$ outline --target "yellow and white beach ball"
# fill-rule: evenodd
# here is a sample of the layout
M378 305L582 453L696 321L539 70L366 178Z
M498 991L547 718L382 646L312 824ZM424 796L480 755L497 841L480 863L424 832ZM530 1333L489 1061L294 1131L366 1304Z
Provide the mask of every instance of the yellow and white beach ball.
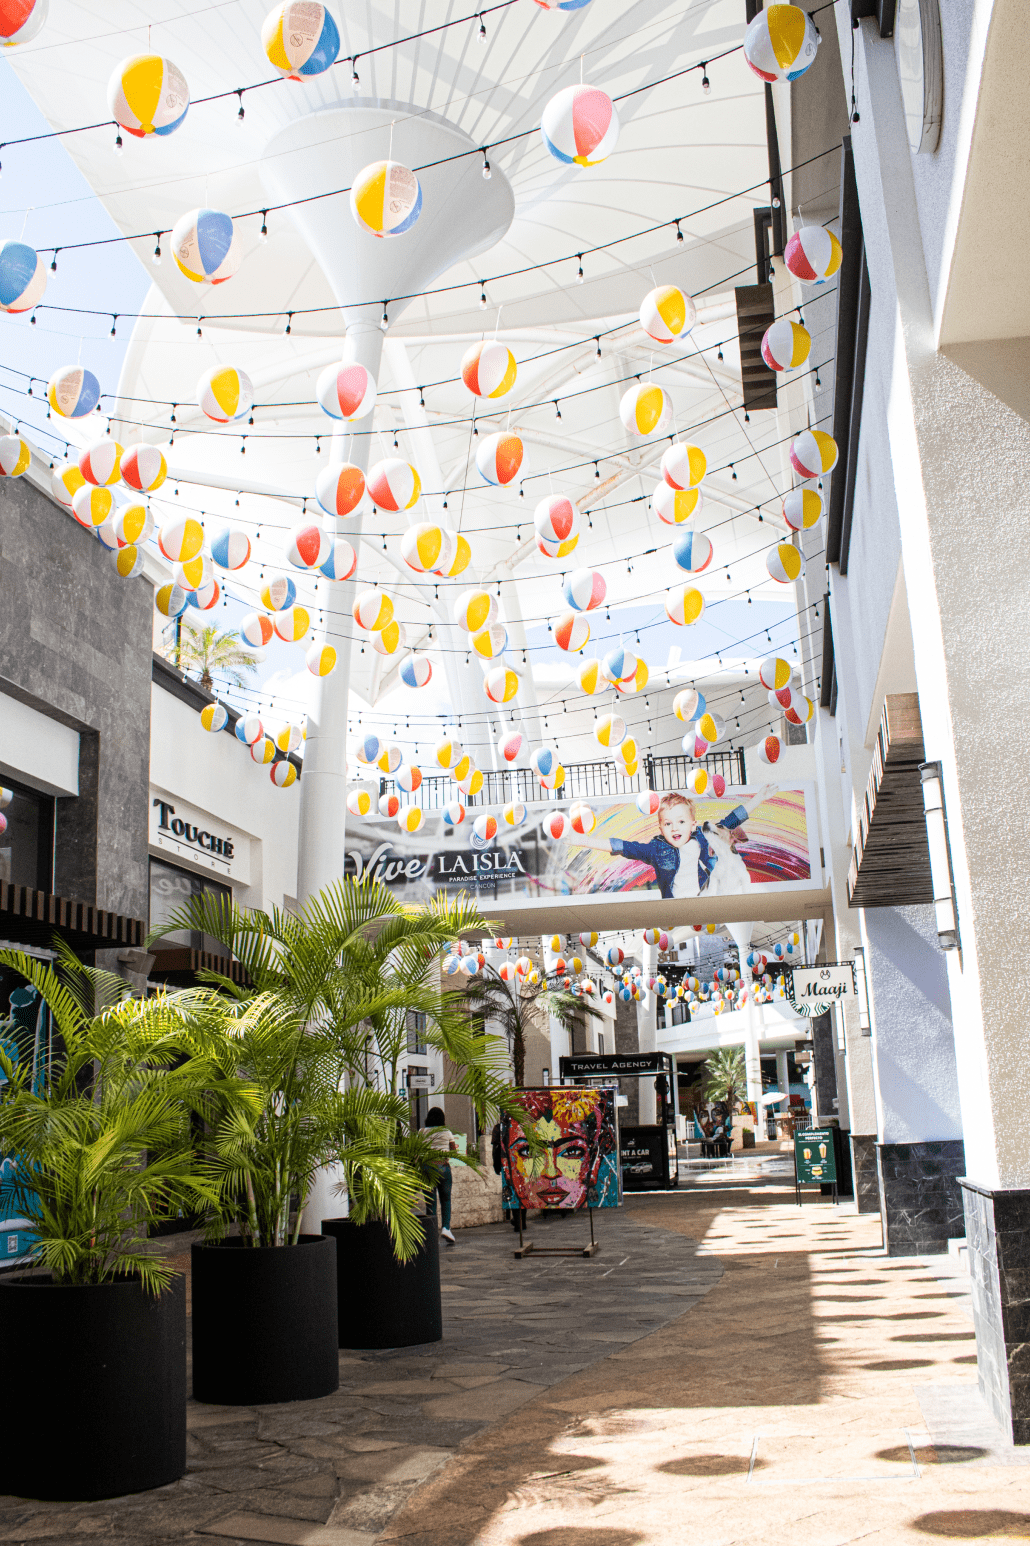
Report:
M787 268L796 278L809 283L821 283L837 272L841 265L843 253L840 242L834 233L822 226L802 226L788 241L784 250L784 261Z
M121 474L120 467L123 447L110 436L92 444L81 451L78 460L79 467L85 481L94 485L104 487L109 486L119 481Z
M453 615L456 625L470 633L476 633L493 623L497 615L497 603L495 597L484 590L473 589L461 593L453 604Z
M49 0L6 0L0 6L0 46L11 47L30 41L40 32L47 18Z
M680 526L703 509L703 496L700 488L676 489L663 480L656 485L651 501L653 510L665 524Z
M766 567L771 578L781 583L790 583L799 579L805 574L805 559L800 550L790 543L782 542L770 549L766 556Z
M610 684L602 672L600 659L594 657L589 657L581 661L577 671L577 680L582 691L589 695L606 690Z
M587 167L599 164L614 150L620 131L619 117L610 96L601 89L581 84L568 87L558 92L547 104L541 117L541 134L549 153L562 164Z
M366 477L367 491L374 504L381 509L396 512L411 508L416 502L421 491L421 484L418 472L410 463L398 458L387 458L371 467Z
M463 358L461 368L462 379L469 391L475 395L490 398L498 398L506 394L514 384L517 376L517 365L513 354L507 346L495 340L483 340L471 347Z
M819 43L819 35L814 22L801 7L788 4L771 4L757 14L748 26L743 45L744 56L751 70L762 80L769 83L796 80L808 70L814 61Z
M170 583L158 588L155 592L155 608L164 616L171 618L178 617L185 609L187 605L187 593L183 591L176 585Z
M696 720L696 734L713 746L725 734L725 721L718 715L709 709Z
M228 722L228 711L222 703L216 702L207 705L201 710L200 717L201 724L205 731L214 733L223 730Z
M805 326L786 318L780 318L767 329L762 339L761 352L766 365L775 372L797 368L808 359L811 347L811 337Z
M669 591L666 598L666 611L670 621L680 626L687 626L697 623L703 615L705 607L705 599L701 592L693 587L686 586Z
M390 775L398 769L403 761L403 753L400 747L396 745L383 745L374 761L377 768L383 775Z
M283 611L275 613L273 617L273 625L276 635L285 642L299 642L308 631L310 624L310 614L304 606L294 605Z
M347 795L346 804L348 811L355 816L364 816L370 814L372 803L372 793L366 786L351 790Z
M615 683L616 692L622 695L631 695L641 692L645 687L649 679L649 667L643 659L638 658L635 672L629 678L620 680Z
M296 81L303 81L323 73L333 65L339 53L340 37L338 26L333 16L319 0L281 0L266 17L261 27L261 41L269 62L286 78Z
M688 443L676 442L667 448L662 457L661 471L664 481L675 490L695 489L705 477L707 468L706 456L701 448Z
M250 757L259 765L267 765L274 761L275 754L274 742L268 736L262 735L250 745Z
M571 537L559 543L553 543L542 538L538 538L537 546L539 551L548 558L563 558L569 556L575 549L579 540L579 535L576 531Z
M350 208L356 223L374 237L381 238L398 236L410 230L419 217L422 207L422 189L416 174L406 166L391 160L381 160L368 165L355 177L350 194Z
M12 478L21 476L29 467L31 460L31 453L28 443L19 435L0 436L0 476Z
M325 677L335 669L337 661L337 651L331 646L315 642L308 648L305 658L307 670L316 677Z
M394 617L394 604L392 598L385 590L371 589L359 593L353 603L352 614L359 627L371 631L384 630Z
M672 422L672 403L667 393L659 386L651 382L639 382L630 387L620 401L620 419L628 432L638 437L667 432Z
M520 684L518 675L508 667L500 666L487 673L484 683L485 692L491 701L499 704L509 702L517 696Z
M791 465L800 477L807 480L816 479L832 471L838 459L838 448L836 442L830 434L817 429L806 429L799 434L792 443L790 454Z
M238 270L242 257L242 241L228 213L208 208L196 208L181 216L173 228L170 243L173 258L180 272L194 283L220 284L231 278Z
M401 539L401 555L408 567L417 573L440 571L446 572L454 560L457 545L456 534L448 529L431 522L421 522L408 528Z
M197 399L199 407L208 418L217 423L226 423L248 415L253 405L254 392L250 378L243 370L233 366L215 366L206 372L199 382L197 388Z
M525 823L528 814L526 805L518 801L511 801L503 807L501 818L504 825L508 827L517 829ZM500 947L505 949L510 948L511 941L509 939L506 944Z
M189 87L182 73L175 64L159 55L148 53L132 56L122 61L111 76L108 87L108 103L115 122L128 133L140 138L153 134L165 137L179 127L186 115L190 101Z
M158 536L158 544L162 553L170 562L181 563L191 559L201 552L204 541L204 529L200 522L192 517L180 517L166 522L161 526Z
M438 765L445 769L454 769L460 761L463 755L463 750L460 742L455 737L444 737L437 744L435 748L435 755Z
M49 378L47 389L47 399L51 410L63 417L81 418L93 411L100 399L100 386L97 377L86 368L77 365L61 367Z
M670 284L656 287L645 296L640 308L640 320L643 330L654 341L665 344L681 339L689 333L696 321L697 312L693 299L677 286Z
M119 575L124 579L132 578L142 572L145 564L145 554L142 548L132 544L128 544L119 548L114 556L116 569Z
M388 656L394 655L400 649L404 647L406 640L405 630L395 617L383 629L372 631L370 635L370 641L374 650L381 655Z
M85 481L76 463L57 462L51 472L51 488L57 502L65 508L71 510L75 493L84 486Z
M453 557L450 563L446 568L438 567L434 572L450 578L456 577L465 571L471 561L471 546L464 535L449 528L445 528L448 537L453 539L454 545Z
M468 642L470 650L482 659L493 659L503 654L508 642L507 631L502 623L494 623L474 633L469 633Z
M407 805L401 809L397 817L398 824L402 832L415 835L422 827L425 819L423 809L416 805Z
M88 528L100 526L111 514L114 508L114 498L111 490L84 483L73 497L72 504L73 513L80 524Z
M167 461L158 446L145 443L130 445L122 454L120 462L120 473L122 481L136 492L151 493L163 485L167 476Z
M174 578L176 584L186 591L198 591L211 584L213 577L211 561L206 553L201 552L178 564L175 569Z
M259 593L262 604L266 610L273 613L286 610L294 604L297 596L296 586L293 580L285 575L271 576L262 586Z
M284 758L274 762L270 770L270 780L277 788L289 788L297 781L297 769L289 759Z
M789 662L782 657L770 656L762 660L759 670L760 683L770 691L779 691L789 686L791 681L792 668Z
M823 514L824 504L822 497L816 490L808 488L797 488L788 492L783 499L782 510L785 521L792 530L810 529L816 525Z
M624 720L620 715L608 714L601 717L597 722L594 728L594 737L603 748L614 748L619 746L626 738L627 728Z

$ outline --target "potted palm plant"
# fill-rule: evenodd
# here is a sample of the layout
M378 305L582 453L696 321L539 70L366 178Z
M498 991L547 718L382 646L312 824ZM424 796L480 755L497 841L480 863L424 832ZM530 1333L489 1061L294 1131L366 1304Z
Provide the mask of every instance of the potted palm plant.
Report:
M19 974L49 1011L49 1031L33 1045L20 1046L15 1025L0 1026L0 1205L22 1218L30 1242L25 1269L0 1276L0 1316L5 1327L4 1378L17 1411L0 1446L0 1492L45 1499L95 1499L158 1487L182 1476L186 1466L185 1292L183 1280L148 1243L148 1228L180 1210L209 1204L216 1188L195 1170L190 1131L190 1115L207 1111L207 1091L222 1075L206 1057L189 1055L191 1022L206 994L159 995L147 1001L132 1000L122 980L83 965L60 943L56 967L13 949L0 950L0 965ZM222 1096L225 1109L241 1096L238 1087L227 1085Z

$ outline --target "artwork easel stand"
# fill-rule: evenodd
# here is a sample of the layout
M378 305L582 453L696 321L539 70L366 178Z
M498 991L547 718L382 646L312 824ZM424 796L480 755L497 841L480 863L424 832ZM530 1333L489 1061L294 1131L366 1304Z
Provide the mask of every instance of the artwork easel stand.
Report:
M582 1247L538 1247L531 1240L524 1243L520 1209L519 1216L519 1247L512 1253L516 1259L522 1259L528 1256L558 1256L591 1258L599 1252L599 1244L595 1241L593 1227L593 1208L588 1208L590 1227L590 1244Z

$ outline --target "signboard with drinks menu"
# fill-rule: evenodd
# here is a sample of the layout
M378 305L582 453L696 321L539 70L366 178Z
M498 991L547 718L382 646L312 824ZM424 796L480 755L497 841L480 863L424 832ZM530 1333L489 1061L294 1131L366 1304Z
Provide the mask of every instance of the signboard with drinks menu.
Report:
M795 1157L796 1189L800 1203L800 1187L805 1184L832 1185L835 1200L838 1180L833 1128L825 1127L796 1133L794 1139Z

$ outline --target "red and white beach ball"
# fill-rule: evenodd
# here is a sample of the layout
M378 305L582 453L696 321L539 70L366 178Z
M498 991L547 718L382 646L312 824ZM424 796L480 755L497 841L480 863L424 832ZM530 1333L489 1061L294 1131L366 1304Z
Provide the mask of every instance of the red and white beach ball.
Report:
M804 326L786 318L780 318L767 329L763 337L761 348L762 357L768 367L776 372L797 368L808 359L811 347L811 336Z
M120 474L123 482L136 491L146 493L153 492L165 482L167 475L167 461L158 446L141 443L129 446L121 455Z
M555 643L563 650L575 653L581 651L589 641L591 631L589 622L582 613L568 612L559 617L553 625Z
M569 498L561 495L552 495L539 502L534 513L534 525L536 533L541 540L550 544L563 544L575 535L579 514Z
M303 569L312 569L319 568L329 556L332 546L332 540L323 527L314 523L308 523L294 529L287 551L287 559L293 566Z
M552 841L559 841L568 835L570 828L568 817L564 813L555 812L548 815L543 822L543 832L545 837Z
M843 256L840 242L833 232L821 226L803 226L789 238L784 251L784 260L787 268L797 278L808 283L821 283L839 270Z
M541 133L548 151L557 160L565 165L593 166L604 160L614 149L618 139L620 126L617 112L610 96L601 89L585 85L574 85L559 91L547 104L541 119Z
M689 333L696 321L697 312L693 299L677 286L669 284L656 287L645 296L640 308L640 320L643 330L654 341L665 344L681 339Z
M596 815L592 808L584 802L574 802L570 808L569 818L573 831L580 835L590 835L596 827Z
M641 814L647 816L654 816L659 809L661 797L658 793L652 790L647 790L637 794L635 801L636 807ZM622 953L619 949L618 960L610 964L620 964L622 959ZM611 961L611 955L607 958Z
M620 418L627 432L639 437L645 437L655 433L666 433L671 426L673 413L671 400L663 388L652 382L638 382L629 388L620 401Z
M423 781L423 776L420 768L412 763L398 768L396 772L396 782L399 788L408 793L414 793L420 788Z
M328 514L343 517L351 515L360 503L365 493L365 476L361 469L352 464L343 462L331 462L317 475L315 489L318 504Z
M0 0L0 46L11 47L30 41L39 33L47 19L49 0Z
M377 507L394 512L409 509L417 502L421 489L419 474L412 464L398 458L388 458L375 464L370 470L366 479L367 492Z
M493 814L484 813L476 817L472 827L472 835L476 846L485 847L496 838L498 830L498 820Z
M396 817L401 807L399 796L395 793L384 793L378 800L378 811L380 816L391 819Z
M517 376L517 366L514 356L507 346L495 340L483 340L471 347L464 356L461 365L462 378L469 391L475 395L490 398L498 398L506 394L514 384Z
M512 731L499 738L498 749L506 762L510 764L517 760L521 752L524 739L521 733L517 731Z
M319 376L316 388L317 400L325 412L334 419L348 421L364 418L374 408L377 395L377 385L375 379L363 364L356 362L344 362L326 367Z
M523 441L517 434L501 432L482 438L476 453L476 465L481 476L489 483L495 486L506 486L517 476L522 464L524 453Z
M758 754L760 761L767 765L775 765L780 758L782 746L780 739L774 735L769 735L763 739L758 748Z
M120 478L120 466L123 447L111 437L107 437L91 444L80 453L78 460L79 467L84 479L95 486L106 487L118 482Z

